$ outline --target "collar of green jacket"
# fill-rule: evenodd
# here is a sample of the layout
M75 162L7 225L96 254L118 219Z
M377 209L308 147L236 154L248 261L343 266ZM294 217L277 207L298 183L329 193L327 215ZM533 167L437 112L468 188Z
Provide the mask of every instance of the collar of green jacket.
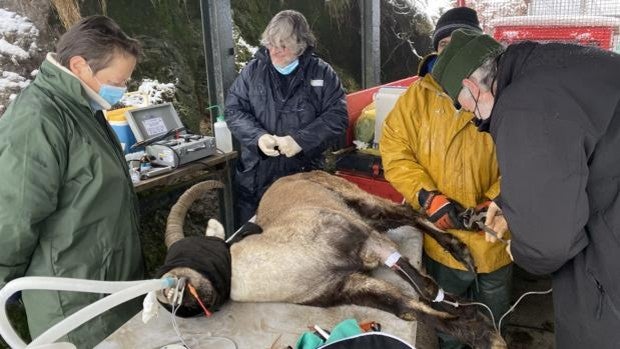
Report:
M83 82L74 74L70 70L63 66L57 61L55 53L49 53L41 66L34 84L45 90L49 91L54 95L60 96L64 99L71 100L76 103L81 105L85 105L91 108L90 101L93 101L106 110L111 108L111 105L101 97L92 89Z

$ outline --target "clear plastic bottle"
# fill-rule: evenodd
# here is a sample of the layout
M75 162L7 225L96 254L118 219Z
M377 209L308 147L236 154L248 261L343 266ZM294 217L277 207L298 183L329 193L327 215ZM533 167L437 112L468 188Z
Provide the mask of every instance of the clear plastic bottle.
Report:
M140 177L140 173L137 169L130 166L129 171L132 182L135 184L139 183L141 179Z
M217 148L226 153L231 152L233 149L232 138L230 130L229 130L222 114L217 117L217 122L214 123L214 132L216 143Z

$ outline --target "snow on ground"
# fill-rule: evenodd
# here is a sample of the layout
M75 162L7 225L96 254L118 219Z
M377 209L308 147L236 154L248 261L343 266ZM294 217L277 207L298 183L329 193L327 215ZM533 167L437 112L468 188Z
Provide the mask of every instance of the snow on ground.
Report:
M36 41L39 35L39 31L29 19L11 11L0 9L0 115L4 112L6 105L24 88L31 82L30 77L37 73L26 67L28 62L38 51L38 47Z

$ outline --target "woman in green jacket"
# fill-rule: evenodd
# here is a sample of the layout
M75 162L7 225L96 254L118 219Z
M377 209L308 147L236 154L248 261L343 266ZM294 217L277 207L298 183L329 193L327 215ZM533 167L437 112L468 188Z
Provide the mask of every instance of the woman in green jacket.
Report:
M4 250L0 257L0 285L21 276L47 276L116 281L143 279L143 263L138 232L137 202L119 141L103 118L102 110L118 102L126 89L125 83L132 73L140 51L139 43L125 34L111 19L103 16L94 16L82 20L66 32L59 40L56 54L48 54L35 80L14 100L0 121L0 179L0 242ZM30 332L33 338L67 316L104 296L99 294L46 291L24 291L22 296L27 312ZM70 333L67 340L82 348L91 348L115 330L140 309L128 303L107 312Z

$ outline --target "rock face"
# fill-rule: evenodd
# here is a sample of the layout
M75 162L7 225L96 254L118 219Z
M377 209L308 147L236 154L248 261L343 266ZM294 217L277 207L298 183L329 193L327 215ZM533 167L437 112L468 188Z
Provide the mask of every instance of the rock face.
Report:
M199 132L199 125L202 119L209 117L205 110L208 105L207 87L201 25L200 1L181 1L119 0L103 2L98 0L85 0L82 9L82 15L89 15L97 13L105 13L116 21L130 35L140 40L143 44L144 54L134 73L134 80L139 81L144 78L155 79L163 83L175 83L176 93L174 103L179 115L188 127L195 132ZM106 3L105 12L101 8L101 3Z
M16 95L31 82L49 47L53 45L49 33L50 28L43 14L49 12L49 5L45 11L34 10L40 5L45 8L44 4L37 4L24 1L9 1L1 0L0 5L0 116L5 111L7 106ZM25 11L33 15L25 14ZM36 1L42 3L45 1Z
M190 129L198 132L200 122L209 116L206 111L207 95L206 78L202 39L200 8L198 1L179 1L175 0L161 1L139 0L135 1L125 0L106 1L92 0L77 1L81 15L105 14L115 19L129 35L140 40L143 44L144 54L133 76L136 84L144 78L156 79L162 82L175 83L177 92L174 99L175 106L179 114ZM9 9L29 18L39 30L38 49L28 60L17 62L24 72L23 76L29 79L28 74L39 66L46 53L54 50L54 45L57 39L65 30L60 22L57 10L50 5L50 1L40 0L0 0L0 7ZM6 71L5 61L0 58L1 69ZM130 86L130 90L136 90L136 86ZM56 0L56 3L64 2Z

